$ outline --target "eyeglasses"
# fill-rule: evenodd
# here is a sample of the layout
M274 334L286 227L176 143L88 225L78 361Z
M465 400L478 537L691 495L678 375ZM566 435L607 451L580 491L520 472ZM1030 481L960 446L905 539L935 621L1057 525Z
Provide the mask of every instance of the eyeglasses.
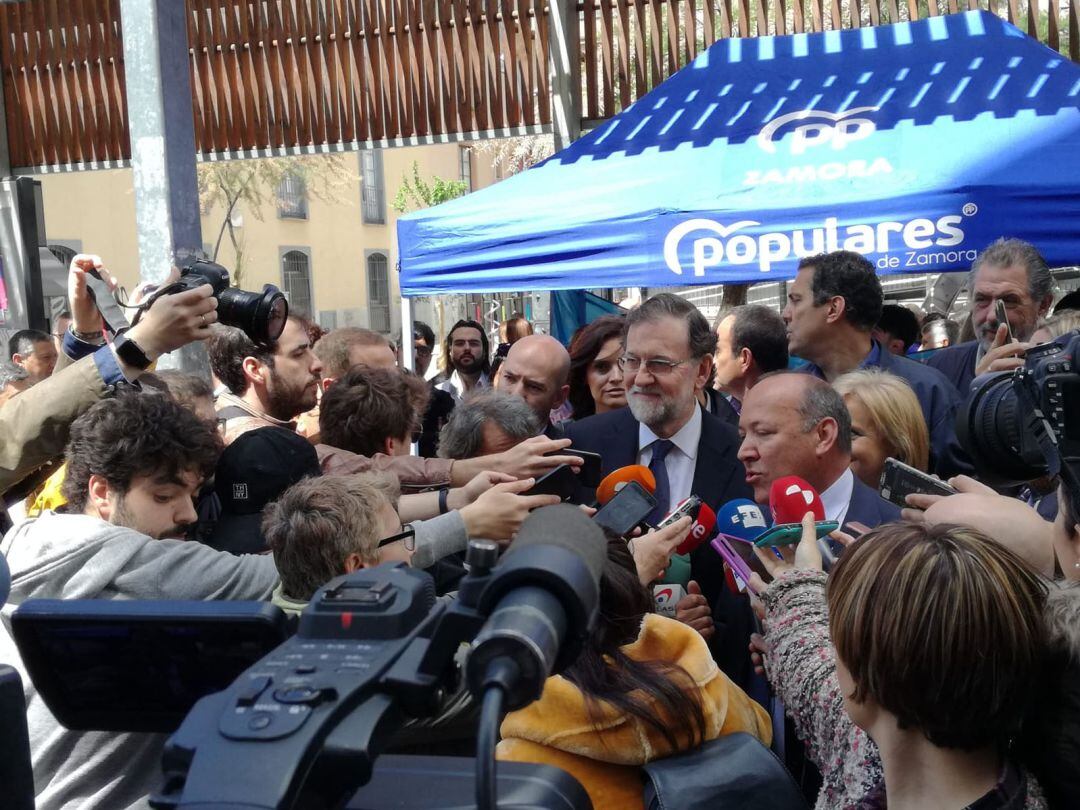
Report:
M410 523L401 532L390 537L380 540L377 545L378 549L396 542L402 541L406 550L411 551L415 551L415 531Z
M664 377L673 373L676 368L692 361L690 359L675 361L655 358L644 361L631 355L624 355L617 360L620 369L633 373L638 372L643 365L647 372L654 377Z

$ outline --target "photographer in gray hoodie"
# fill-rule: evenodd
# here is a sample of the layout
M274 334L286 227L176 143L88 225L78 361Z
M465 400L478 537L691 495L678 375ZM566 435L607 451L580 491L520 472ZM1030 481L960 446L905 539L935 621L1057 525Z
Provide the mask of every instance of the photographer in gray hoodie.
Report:
M81 732L67 730L53 717L31 684L11 636L11 613L25 600L33 598L92 599L268 600L279 581L272 557L265 555L234 555L180 539L196 517L192 499L205 478L213 472L222 446L216 430L168 397L155 393L129 393L96 404L73 424L66 454L68 468L63 488L66 507L26 521L10 530L0 546L11 568L12 588L0 622L0 659L19 668L25 686L37 809L114 810L147 806L146 795L160 786L163 736L145 733Z

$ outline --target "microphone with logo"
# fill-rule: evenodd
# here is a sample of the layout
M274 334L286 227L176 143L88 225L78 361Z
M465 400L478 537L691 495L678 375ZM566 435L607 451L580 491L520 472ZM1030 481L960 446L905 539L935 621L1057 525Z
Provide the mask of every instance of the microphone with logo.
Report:
M654 597L657 613L674 618L676 605L686 594L688 585L692 577L690 554L714 535L716 523L716 515L710 507L694 495L682 502L659 524L658 529L668 525L688 514L693 517L693 522L687 535L677 547L659 584L654 585Z
M818 492L807 481L797 476L785 476L774 481L770 489L769 505L774 517L774 530L784 526L788 531L788 542L797 542L801 536L801 522L807 512L813 512L817 528L818 544L822 554L824 567L827 571L841 550L831 545L827 535L838 527L837 522L826 520L824 505Z
M825 520L824 505L818 493L810 484L800 477L791 475L779 478L772 483L769 496L769 507L773 514L774 525L800 523L807 512L812 511L817 522Z
M737 547L751 545L768 527L768 521L761 507L749 499L741 498L727 502L721 509L717 517L717 535L711 542L712 547L717 551L727 564L729 570L738 582L728 584L735 593L749 587L751 569Z
M656 484L654 475L648 467L641 465L629 465L615 470L602 479L596 490L596 501L601 506L605 505L630 482L636 482L649 494L655 492Z

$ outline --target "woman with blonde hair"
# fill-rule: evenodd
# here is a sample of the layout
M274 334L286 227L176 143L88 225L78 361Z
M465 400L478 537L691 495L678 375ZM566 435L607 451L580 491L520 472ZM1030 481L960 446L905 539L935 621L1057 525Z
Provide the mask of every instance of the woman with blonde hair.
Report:
M879 369L859 369L840 376L834 383L834 387L843 397L852 418L852 471L865 484L877 490L886 458L892 457L922 471L927 471L929 462L929 435L925 419L917 397L907 382L895 375Z

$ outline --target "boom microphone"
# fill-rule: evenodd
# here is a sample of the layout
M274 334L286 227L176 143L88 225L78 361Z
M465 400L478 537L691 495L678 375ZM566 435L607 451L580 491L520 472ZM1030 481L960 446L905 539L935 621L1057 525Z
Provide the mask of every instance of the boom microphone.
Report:
M479 701L489 686L496 685L503 689L506 710L519 709L539 698L547 677L573 663L595 624L599 602L599 580L607 558L607 542L601 529L576 506L561 504L537 509L525 520L513 543L493 572L493 577L479 598L478 609L490 617L476 637L465 670L470 691Z
M774 481L770 489L769 505L773 515L774 524L799 524L807 512L813 512L815 521L825 521L825 510L819 494L808 482L797 476L785 476Z
M634 481L638 483L650 494L654 493L656 488L655 477L648 467L641 465L629 465L610 472L600 483L596 490L596 497L599 504L604 505L609 501L630 481Z

